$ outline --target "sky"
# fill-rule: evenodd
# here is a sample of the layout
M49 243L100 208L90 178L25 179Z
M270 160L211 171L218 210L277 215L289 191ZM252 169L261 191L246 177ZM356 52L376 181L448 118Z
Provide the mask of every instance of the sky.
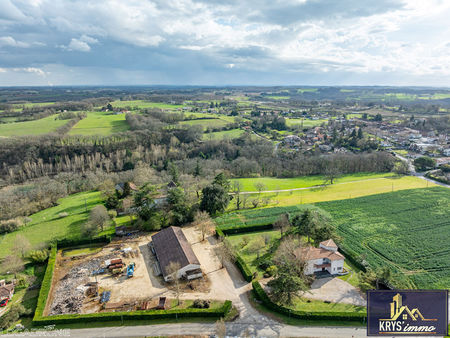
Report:
M373 85L450 86L450 0L230 0L119 0L0 0L0 86L94 85Z

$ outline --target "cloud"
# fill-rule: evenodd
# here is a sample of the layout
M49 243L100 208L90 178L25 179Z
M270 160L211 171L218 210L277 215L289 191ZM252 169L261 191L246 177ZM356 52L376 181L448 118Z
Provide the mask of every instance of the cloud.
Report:
M79 39L74 38L73 37L68 45L69 46L61 46L61 48L70 51L90 52L91 48L89 44L94 44L98 43L98 40L94 38L90 37L86 35L82 35Z
M5 37L0 37L0 46L18 47L22 48L26 48L30 47L30 44L25 42L17 41L12 37L10 36L3 36Z
M183 0L166 1L160 0L99 0L86 2L81 0L60 0L18 1L2 0L0 4L0 46L8 49L7 53L0 49L0 63L4 69L53 68L65 76L57 77L52 70L55 85L64 81L102 83L102 73L106 83L159 83L172 84L205 82L218 84L244 81L263 84L311 81L325 82L366 81L409 81L413 84L447 83L450 76L450 28L448 24L450 13L450 2L437 0L382 0L369 2L357 0L251 0L247 1ZM68 72L77 70L85 76L75 77ZM21 72L25 75L36 78L36 73Z

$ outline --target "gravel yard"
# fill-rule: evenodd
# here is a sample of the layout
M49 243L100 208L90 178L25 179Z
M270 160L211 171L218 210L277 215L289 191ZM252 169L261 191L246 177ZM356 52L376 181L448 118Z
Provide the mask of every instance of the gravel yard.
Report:
M361 306L366 306L366 301L361 294L359 290L350 284L338 278L329 277L315 280L312 285L310 291L303 294L303 297L313 299L333 302L338 303L343 303L356 305Z

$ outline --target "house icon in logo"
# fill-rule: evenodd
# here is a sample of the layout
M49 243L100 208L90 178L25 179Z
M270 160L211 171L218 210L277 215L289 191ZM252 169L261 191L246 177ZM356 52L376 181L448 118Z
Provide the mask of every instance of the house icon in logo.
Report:
M390 319L380 319L386 321L405 320L409 319L413 321L417 321L419 319L423 321L437 321L437 319L426 319L421 313L418 308L410 309L407 305L403 305L402 297L398 292L393 298L393 300L390 304Z

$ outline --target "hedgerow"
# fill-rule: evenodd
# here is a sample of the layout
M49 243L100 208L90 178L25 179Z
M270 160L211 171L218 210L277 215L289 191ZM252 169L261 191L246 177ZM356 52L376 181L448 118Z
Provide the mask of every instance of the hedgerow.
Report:
M244 278L247 282L251 282L253 279L253 275L250 269L246 263L238 253L236 256L236 266L238 267L242 274Z
M37 306L35 312L34 320L42 317L46 304L47 300L52 284L54 268L55 268L57 252L57 246L55 245L51 247L49 256L46 270L41 286L38 299Z
M366 313L350 312L310 312L294 310L285 307L275 303L270 299L258 281L253 281L252 283L253 291L257 298L262 302L264 306L276 312L295 318L306 320L321 320L328 321L326 320L341 321L349 321L366 322Z
M38 325L65 324L84 322L102 322L124 320L153 320L162 319L185 318L200 318L198 317L217 318L223 317L231 310L232 304L228 299L219 309L199 309L193 308L187 309L165 310L149 310L141 311L119 312L108 312L84 314L73 314L59 315L35 318L33 320L33 324Z

